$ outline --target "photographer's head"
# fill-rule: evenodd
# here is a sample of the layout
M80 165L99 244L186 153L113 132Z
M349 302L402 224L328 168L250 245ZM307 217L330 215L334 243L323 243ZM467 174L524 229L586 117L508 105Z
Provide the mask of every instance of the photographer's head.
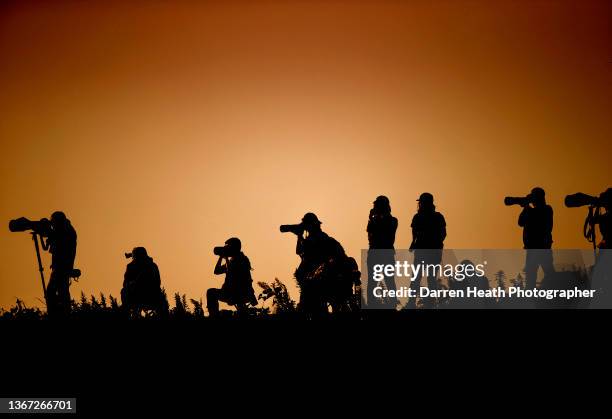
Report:
M387 215L391 213L391 209L389 199L385 196L382 195L377 197L373 203L373 207L374 211L376 214Z
M310 233L321 230L320 224L321 225L322 224L314 213L306 213L302 219L302 225L305 231L307 231Z
M64 212L60 211L55 211L51 216L51 224L52 224L54 228L64 225L67 221L67 218Z
M132 256L133 260L137 261L144 260L148 258L148 254L145 248L143 247L135 247L132 252Z
M546 205L545 194L545 192L543 188L539 187L536 187L531 190L531 192L528 196L532 204L536 207L542 206Z
M232 257L238 255L241 251L241 240L235 237L232 237L225 241L226 255L228 257Z
M421 194L418 200L418 211L421 212L435 211L434 199L433 195L430 193L426 192Z

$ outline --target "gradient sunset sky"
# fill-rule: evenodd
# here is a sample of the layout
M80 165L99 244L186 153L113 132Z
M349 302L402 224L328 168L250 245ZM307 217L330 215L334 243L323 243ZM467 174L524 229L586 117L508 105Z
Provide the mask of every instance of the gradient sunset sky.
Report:
M6 224L0 230L0 306L7 307L18 297L30 305L40 305L41 294L33 246L28 234L8 232L8 220L21 216L37 219L63 209L79 233L77 264L84 276L70 291L119 295L126 263L122 252L144 245L158 264L169 296L177 290L197 299L223 279L212 274L216 259L211 249L233 235L241 238L256 281L283 280L297 299L292 273L298 264L294 236L278 233L279 224L298 222L306 211L318 213L325 229L356 259L367 245L366 224L371 203L378 194L388 195L399 224L396 247L407 247L411 240L409 224L420 192L431 191L448 224L447 248L521 248L521 232L515 223L520 209L503 206L503 196L527 194L533 186L543 186L555 211L554 248L588 248L581 232L585 209L566 209L562 204L564 195L580 191L596 194L611 186L612 94L612 1L366 1L106 1L2 2L0 10L0 221Z

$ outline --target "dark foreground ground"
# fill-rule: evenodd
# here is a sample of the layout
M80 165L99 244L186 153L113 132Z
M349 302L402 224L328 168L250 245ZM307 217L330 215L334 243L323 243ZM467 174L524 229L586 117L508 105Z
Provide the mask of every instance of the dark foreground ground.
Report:
M462 310L418 310L357 321L332 316L323 321L308 321L278 316L260 317L251 322L234 319L184 321L147 319L129 322L100 321L73 318L69 321L0 321L1 397L77 397L78 412L84 417L181 417L278 415L295 418L296 412L319 418L334 413L345 417L372 408L380 418L390 409L408 409L411 403L426 403L419 394L424 393L435 399L447 400L459 389L472 384L470 407L484 394L504 401L517 381L525 392L529 383L541 383L544 377L571 385L567 372L589 369L607 359L607 332L610 319L605 311L511 310L474 311ZM526 368L530 362L537 366Z

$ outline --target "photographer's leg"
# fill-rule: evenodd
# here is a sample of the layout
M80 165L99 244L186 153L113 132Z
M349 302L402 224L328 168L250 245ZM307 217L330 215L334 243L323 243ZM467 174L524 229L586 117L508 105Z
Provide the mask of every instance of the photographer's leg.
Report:
M397 290L397 288L394 275L388 275L390 276L385 276L384 280L385 286L387 290ZM396 261L395 259L395 255L393 251L385 251L383 264L388 265L395 265ZM384 308L395 310L400 303L398 299L394 297L392 298L390 297L386 299Z
M556 272L555 271L553 260L553 254L552 250L548 249L541 251L541 257L540 264L542 267L545 276L548 275L552 275Z
M219 296L220 290L218 289L212 288L207 290L207 308L209 313L209 317L216 317L219 313Z
M378 307L380 302L374 295L374 290L379 284L373 279L374 275L374 267L378 262L376 259L376 252L369 249L367 256L367 282L366 286L367 292L367 307L373 309Z
M412 282L411 280L410 288L415 297L409 298L408 303L407 301L406 308L409 309L415 309L416 307L416 302L418 297L421 280L422 277L420 273L419 273L415 278Z
M311 314L312 310L312 297L310 288L306 282L302 282L300 289L300 296L299 303L298 307L300 312L304 313L307 317Z
M437 266L441 265L442 255L442 251L437 249L427 250L427 256L426 263L429 267L430 272L427 278L427 285L430 290L437 291L439 287L438 284L438 278L437 274L438 270ZM437 304L437 297L430 297L425 301L426 305L426 308L434 308Z
M58 289L58 302L61 312L62 316L67 316L70 314L71 302L69 290L70 283L69 272L62 272L59 278L60 279Z
M537 250L531 249L527 249L526 252L525 273L526 279L526 289L531 290L536 289L537 273L539 266L536 254Z
M612 308L612 249L601 249L595 264L593 268L591 288L596 290L594 301L591 305L592 308Z
M46 295L47 313L49 317L55 317L58 313L57 294L58 296L57 285L58 283L57 272L52 270L49 281L47 285Z

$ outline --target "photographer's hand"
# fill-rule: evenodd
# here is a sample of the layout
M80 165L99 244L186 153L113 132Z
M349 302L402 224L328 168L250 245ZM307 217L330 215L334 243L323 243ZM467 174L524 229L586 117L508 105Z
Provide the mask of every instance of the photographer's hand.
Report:
M40 238L41 246L45 252L49 250L49 241L48 237L45 241L45 237L41 235Z

